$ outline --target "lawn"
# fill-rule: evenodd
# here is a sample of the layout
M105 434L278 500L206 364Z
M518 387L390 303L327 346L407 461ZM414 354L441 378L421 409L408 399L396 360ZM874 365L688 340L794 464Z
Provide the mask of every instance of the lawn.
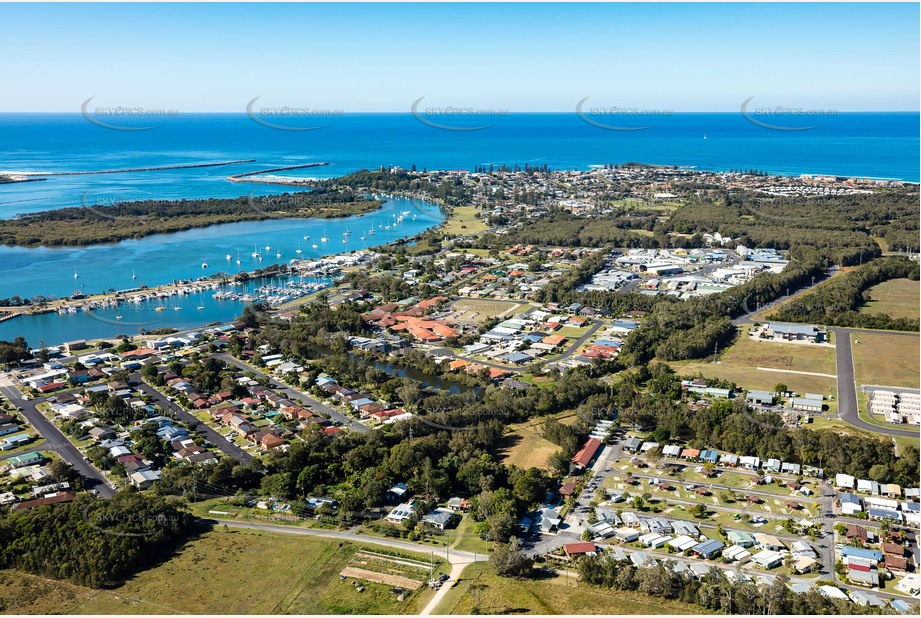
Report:
M301 538L236 530L224 531L216 529L187 544L177 556L162 564L139 574L119 587L109 590L95 590L62 582L55 582L9 570L0 571L0 610L6 613L141 614L191 613L198 614L392 614L417 613L433 594L425 587L399 602L390 585L361 581L364 592L358 592L351 578L342 582L339 573L347 566L361 559L360 550L380 552L380 548L346 542L341 548L335 540ZM427 557L421 554L416 559L425 561Z
M454 208L445 224L441 229L445 234L458 235L469 235L479 233L487 229L485 222L480 218L476 218L477 208L473 206L460 206Z
M773 391L776 384L783 383L790 389L801 393L808 392L834 396L836 388L836 380L832 378L774 371L759 370L758 367L835 375L835 349L829 346L783 343L752 339L743 330L736 342L719 355L718 363L698 361L670 363L680 375L687 376L701 374L708 378L718 378L731 381L743 388Z
M902 278L890 280L869 288L867 292L872 300L860 308L860 313L885 313L894 318L904 317L919 320L919 294L921 294L921 282Z
M858 386L867 385L894 386L918 388L921 366L919 362L919 339L918 335L903 335L879 332L880 333L851 333L851 339L855 376Z
M704 613L696 606L652 597L641 593L598 588L579 583L574 578L563 575L550 576L545 578L520 580L499 577L484 562L467 567L456 585L450 589L433 613L443 615L455 614L468 615L472 613L478 601L480 614L559 614L563 615L596 614L690 614ZM478 590L470 590L474 581Z

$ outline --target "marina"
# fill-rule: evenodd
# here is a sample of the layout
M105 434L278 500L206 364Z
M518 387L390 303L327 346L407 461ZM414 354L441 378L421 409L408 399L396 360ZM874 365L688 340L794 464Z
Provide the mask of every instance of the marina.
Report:
M321 289L334 279L335 269L330 269L324 259L337 254L347 257L397 239L412 236L443 222L444 214L436 205L420 200L380 195L385 202L379 211L341 219L277 219L227 224L111 244L76 248L36 248L0 247L0 299L15 297L50 300L78 297L59 312L55 310L37 315L24 315L0 321L0 341L23 336L29 341L60 342L79 337L104 337L156 328L190 328L217 321L233 320L249 302L264 302L275 307ZM233 279L242 273L251 273L275 265L283 265L299 273L291 278L259 279L233 285ZM392 228L375 236L355 237L351 229L366 229L387 223ZM324 238L328 241L307 246L303 236ZM407 209L416 215L391 226ZM104 300L81 300L104 293L111 297ZM111 299L120 290L121 303ZM328 242L340 236L344 242Z

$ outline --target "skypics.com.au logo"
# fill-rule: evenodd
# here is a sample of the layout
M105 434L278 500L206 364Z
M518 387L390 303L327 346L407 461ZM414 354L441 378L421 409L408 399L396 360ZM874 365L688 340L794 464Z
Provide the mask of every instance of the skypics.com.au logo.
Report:
M112 130L132 132L139 131L145 131L159 128L162 124L148 124L151 119L175 118L180 112L176 109L152 109L139 106L99 106L91 107L91 102L96 98L94 96L85 100L80 108L81 114L87 121L96 126ZM140 122L144 124L134 124Z

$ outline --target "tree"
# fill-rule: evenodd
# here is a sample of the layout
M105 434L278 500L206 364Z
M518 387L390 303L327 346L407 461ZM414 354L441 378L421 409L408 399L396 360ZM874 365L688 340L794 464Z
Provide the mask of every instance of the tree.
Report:
M508 543L497 543L490 557L490 562L497 574L504 577L520 578L529 576L532 572L533 566L533 558L531 558L519 550L517 537L511 537Z
M788 386L784 383L777 383L774 388L774 392L777 393L784 393L789 391Z

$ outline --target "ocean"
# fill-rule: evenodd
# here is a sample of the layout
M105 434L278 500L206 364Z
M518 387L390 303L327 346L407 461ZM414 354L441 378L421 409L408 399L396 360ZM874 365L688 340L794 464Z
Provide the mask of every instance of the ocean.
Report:
M586 169L594 165L631 162L686 166L703 170L757 169L780 175L811 173L919 181L919 117L917 113L842 113L812 117L795 115L748 118L739 113L677 113L646 118L593 116L588 111L580 117L577 113L513 114L483 117L398 114L355 114L318 118L252 118L244 114L187 114L169 117L105 119L106 127L80 114L0 114L0 172L67 172L133 168L253 159L252 164L111 174L52 176L43 181L0 185L0 218L59 207L99 205L133 199L163 199L273 195L293 189L280 186L228 182L227 176L255 170L328 161L328 166L280 172L275 175L299 177L330 177L381 165L438 169L472 169L477 166L530 165L561 169ZM371 246L413 235L444 220L438 208L417 200L391 202L380 212L341 220L275 220L227 225L82 248L0 248L0 297L66 296L78 289L91 292L163 283L203 275L202 263L229 272L257 267L249 262L253 246L273 246L261 266L294 258L299 244L305 258ZM88 336L78 319L62 330L58 315L41 318L18 318L0 324L0 340L23 334L33 343L40 334L48 341ZM167 325L187 327L196 322L233 318L241 307L225 302L205 316L174 312ZM414 213L397 228L359 241L363 227L391 221L396 210ZM304 236L331 238L314 250ZM339 241L344 231L352 231L348 246ZM52 336L47 333L51 323L59 325ZM274 259L275 249L280 247L283 257Z

